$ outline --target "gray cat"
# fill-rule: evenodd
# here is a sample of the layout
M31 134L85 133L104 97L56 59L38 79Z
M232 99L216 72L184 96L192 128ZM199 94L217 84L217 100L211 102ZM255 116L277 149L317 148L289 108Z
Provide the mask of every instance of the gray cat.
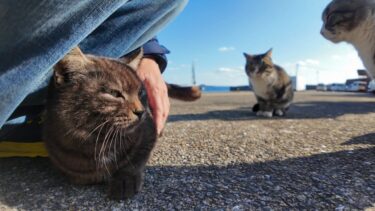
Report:
M289 108L292 102L294 94L293 91L292 83L288 75L283 68L277 65L273 64L271 56L272 56L272 49L264 54L256 55L251 55L244 53L246 60L246 66L245 70L249 78L249 82L252 86L258 103L253 107L253 112L256 112L258 116L271 117L274 115L279 116L284 116Z
M334 43L338 43L344 41L353 45L356 49L366 68L373 77L375 76L375 0L333 0L325 9L322 16L323 22L321 33L324 37Z

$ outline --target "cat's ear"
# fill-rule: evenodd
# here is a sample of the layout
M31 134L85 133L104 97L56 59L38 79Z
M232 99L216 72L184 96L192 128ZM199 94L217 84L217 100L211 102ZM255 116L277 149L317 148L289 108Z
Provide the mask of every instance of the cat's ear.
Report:
M79 48L80 47L75 47L60 60L54 67L54 80L56 84L57 85L61 85L66 82L67 82L67 77L72 77L70 76L74 73L81 72L85 71L85 66L89 63L89 59L85 56Z
M139 48L135 50L128 54L123 57L120 58L120 62L121 61L131 67L134 71L137 70L140 63L143 57L143 48Z
M243 54L247 61L248 60L252 60L253 58L253 56L248 54L244 52Z
M273 49L272 48L266 52L266 56L268 57L272 57L272 53Z
M266 52L263 56L262 60L266 65L271 66L273 65L272 58L272 48Z

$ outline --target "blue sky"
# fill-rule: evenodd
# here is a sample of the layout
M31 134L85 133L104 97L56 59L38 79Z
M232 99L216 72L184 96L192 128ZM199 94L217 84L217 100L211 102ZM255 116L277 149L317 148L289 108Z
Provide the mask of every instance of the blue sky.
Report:
M321 13L330 0L200 0L191 0L184 11L158 35L160 42L173 52L168 56L170 63L164 75L165 81L182 84L191 84L191 63L195 63L198 84L219 85L248 85L248 79L243 70L245 62L243 52L254 54L263 53L273 47L273 58L274 62L284 67L290 75L296 75L296 64L299 64L298 76L307 83L313 84L318 82L322 83L343 82L348 78L353 78L357 76L356 69L364 68L353 47L344 43L337 45L331 43L323 38L319 33L322 24Z

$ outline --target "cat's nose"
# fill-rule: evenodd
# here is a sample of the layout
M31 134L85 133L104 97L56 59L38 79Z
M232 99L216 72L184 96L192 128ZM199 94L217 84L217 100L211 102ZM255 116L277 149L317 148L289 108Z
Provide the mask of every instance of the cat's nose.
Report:
M321 35L324 36L325 36L324 28L322 28L320 32Z

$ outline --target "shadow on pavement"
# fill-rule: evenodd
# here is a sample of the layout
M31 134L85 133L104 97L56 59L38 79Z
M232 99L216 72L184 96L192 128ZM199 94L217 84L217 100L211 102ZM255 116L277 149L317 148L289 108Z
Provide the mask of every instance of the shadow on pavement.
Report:
M309 102L297 103L293 104L288 112L286 117L281 117L283 118L275 117L281 119L304 119L327 118L335 118L347 114L365 114L375 112L375 102L323 102ZM256 116L252 111L252 107L239 107L239 108L228 110L222 110L210 111L206 113L196 114L186 114L170 115L168 121L169 122L187 121L210 120L214 120L214 119L227 121L244 120L260 120L266 118L261 118Z
M363 98L374 98L375 96L375 94L366 92L317 92L313 94L310 95L317 97L326 97L331 94L334 95L336 95L342 97L346 97Z
M262 208L329 209L362 209L375 205L375 147L372 148L315 155L308 157L293 158L279 161L271 161L260 163L242 163L225 166L147 166L145 186L142 192L133 199L122 204L123 208L131 209L136 208L162 209L168 207L172 209L201 208L212 208L235 207L241 209ZM118 202L113 202L106 199L105 186L74 186L67 183L50 165L47 159L0 159L0 203L14 208L30 210L51 209L55 210L68 209L79 210L106 209L113 209L113 206L119 206Z
M350 140L343 144L344 145L355 145L362 144L371 145L375 145L375 133L372 133L368 134L361 136L356 137Z

